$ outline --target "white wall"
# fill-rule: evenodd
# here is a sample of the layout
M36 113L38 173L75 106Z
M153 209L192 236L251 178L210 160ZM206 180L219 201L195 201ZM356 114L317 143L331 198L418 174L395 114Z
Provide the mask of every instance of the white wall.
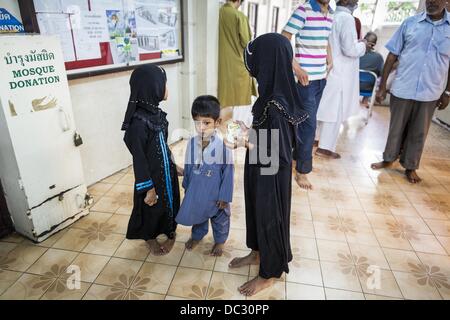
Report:
M279 7L278 28L277 32L281 32L291 14L291 0L249 0L244 2L243 6L240 9L248 16L248 9L249 3L258 3L257 33L258 36L266 33L271 32L272 22L273 7Z

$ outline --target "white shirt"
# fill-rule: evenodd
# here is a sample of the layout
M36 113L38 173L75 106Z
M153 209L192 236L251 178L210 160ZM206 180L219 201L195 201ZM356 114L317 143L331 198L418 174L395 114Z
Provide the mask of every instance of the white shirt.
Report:
M319 108L317 117L318 121L332 122L336 122L338 118L338 112L342 108L344 121L359 111L359 58L365 54L366 50L366 45L362 42L358 41L357 36L355 22L350 10L342 6L338 6L335 12L334 21L330 38L330 43L333 61L333 67L327 79L327 82Z

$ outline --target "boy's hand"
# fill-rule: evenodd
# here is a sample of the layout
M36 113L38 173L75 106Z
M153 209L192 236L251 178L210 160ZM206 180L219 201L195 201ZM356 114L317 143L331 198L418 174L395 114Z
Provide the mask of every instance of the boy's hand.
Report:
M238 139L236 139L234 143L229 141L226 138L224 141L225 145L230 149L233 150L237 149L241 147L247 148L247 149L251 150L255 147L254 144L250 143L248 139L248 137L242 137Z
M181 167L177 165L176 167L178 176L184 176L184 168Z
M219 201L218 200L217 205L220 210L223 210L227 207L228 203L223 201Z
M158 197L156 193L155 188L152 188L152 189L148 191L144 200L144 201L147 205L151 207L155 205L157 203Z

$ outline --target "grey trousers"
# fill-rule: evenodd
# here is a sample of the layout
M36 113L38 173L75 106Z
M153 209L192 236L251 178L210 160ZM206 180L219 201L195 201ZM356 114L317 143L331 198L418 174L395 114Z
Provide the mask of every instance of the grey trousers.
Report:
M392 95L390 103L390 111L391 115L390 122L389 133L385 150L383 157L384 161L393 162L400 156L400 163L405 169L414 170L418 169L428 132L434 112L436 108L436 101L428 102L423 102L412 100L408 100L396 97Z

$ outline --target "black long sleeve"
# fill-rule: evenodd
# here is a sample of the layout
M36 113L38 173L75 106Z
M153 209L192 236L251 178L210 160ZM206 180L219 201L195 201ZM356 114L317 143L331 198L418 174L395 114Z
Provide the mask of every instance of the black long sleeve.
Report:
M148 129L147 125L142 121L133 121L133 122L128 129L125 134L124 140L133 158L133 165L135 176L135 188L138 193L144 193L153 188L154 188L154 183L150 174L150 162L147 158L146 152L147 150L149 140L153 137L154 133Z

